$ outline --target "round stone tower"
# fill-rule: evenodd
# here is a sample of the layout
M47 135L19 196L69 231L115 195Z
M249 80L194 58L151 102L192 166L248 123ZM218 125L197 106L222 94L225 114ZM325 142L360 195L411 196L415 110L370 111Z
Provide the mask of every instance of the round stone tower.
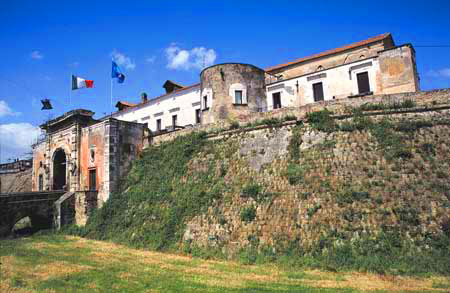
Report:
M200 80L202 119L202 124L217 123L229 123L235 121L246 121L250 114L256 112L263 110L266 106L265 81L265 71L253 65L237 63L226 63L212 66L204 69L200 75Z

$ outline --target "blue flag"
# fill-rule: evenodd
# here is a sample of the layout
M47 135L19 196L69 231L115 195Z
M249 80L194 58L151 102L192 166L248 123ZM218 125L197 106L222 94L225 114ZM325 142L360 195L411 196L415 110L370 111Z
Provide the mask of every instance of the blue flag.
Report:
M125 78L125 76L121 71L119 67L116 63L117 62L112 61L112 78L116 78L118 79L118 83L123 83Z

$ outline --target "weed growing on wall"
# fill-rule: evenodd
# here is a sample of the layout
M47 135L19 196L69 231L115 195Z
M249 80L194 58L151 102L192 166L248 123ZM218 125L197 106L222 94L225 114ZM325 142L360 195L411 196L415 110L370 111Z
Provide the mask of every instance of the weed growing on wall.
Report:
M405 100L399 102L395 101L391 103L367 103L363 104L360 106L353 109L354 112L365 111L387 110L390 109L404 109L417 107L415 101L409 99L405 99Z
M223 179L216 177L214 162L210 162L206 170L199 170L192 174L188 174L187 164L192 157L208 145L204 134L195 133L187 136L178 137L173 141L150 147L144 152L141 159L136 161L127 178L124 188L125 192L115 193L90 219L84 233L90 237L101 239L108 239L141 247L147 247L155 249L165 249L173 247L181 239L185 223L189 218L201 213L216 199L221 198L222 194L226 188Z
M256 208L253 206L248 206L250 207L245 207L241 210L240 217L241 221L245 222L249 222L253 221L256 217Z
M334 114L330 111L326 109L323 110L309 113L306 115L308 122L311 124L312 128L319 130L319 131L328 132L328 133L333 132L336 130L336 126L335 119L330 115Z

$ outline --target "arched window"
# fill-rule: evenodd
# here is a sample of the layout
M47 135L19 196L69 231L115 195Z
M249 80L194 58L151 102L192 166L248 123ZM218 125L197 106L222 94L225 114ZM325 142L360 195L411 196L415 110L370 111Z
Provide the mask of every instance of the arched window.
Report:
M317 71L323 70L325 68L321 65L319 65L316 70Z

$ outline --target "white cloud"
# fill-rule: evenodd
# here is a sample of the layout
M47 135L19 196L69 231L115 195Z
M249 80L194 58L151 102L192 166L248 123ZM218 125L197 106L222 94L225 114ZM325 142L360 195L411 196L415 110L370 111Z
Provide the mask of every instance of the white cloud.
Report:
M190 50L181 49L173 42L165 51L168 61L167 68L171 69L175 69L188 70L193 68L196 69L202 69L206 67L210 66L215 62L217 55L214 49L207 49L204 47L196 47Z
M37 60L43 59L44 55L43 57L42 53L36 50L34 51L30 54L30 56L31 58Z
M125 69L130 70L134 70L136 66L136 65L131 59L131 58L120 52L116 50L113 50L113 51L110 55L119 66L123 66Z
M450 78L450 68L442 68L444 69L436 70L431 70L427 72L427 75L431 77L442 78Z
M21 114L20 112L14 112L5 101L1 100L0 101L0 117L9 116L17 116Z
M156 56L152 56L147 58L146 57L146 62L152 64L155 62L156 58Z
M10 158L22 157L26 153L31 151L31 144L35 142L36 139L41 132L40 128L27 123L12 123L10 124L0 124L0 135L1 155L2 161L6 161L4 160Z

